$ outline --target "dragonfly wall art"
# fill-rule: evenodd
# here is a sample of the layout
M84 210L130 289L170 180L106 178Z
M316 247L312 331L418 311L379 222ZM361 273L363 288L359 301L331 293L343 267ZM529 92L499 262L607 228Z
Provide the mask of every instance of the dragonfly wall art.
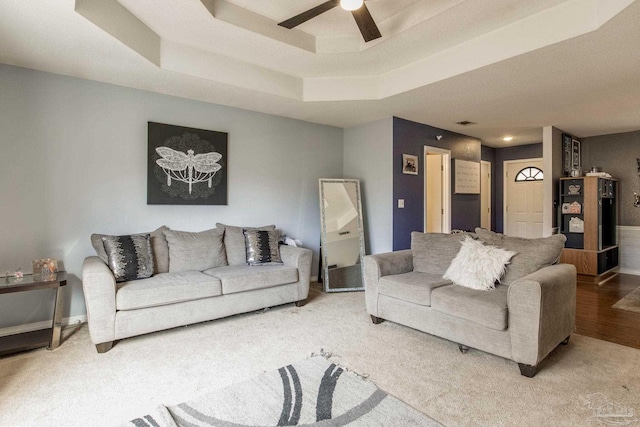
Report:
M190 149L186 153L166 147L159 147L155 150L162 158L155 161L164 171L167 176L167 185L171 186L172 179L186 183L189 187L189 194L192 194L192 185L196 183L208 182L208 187L212 188L212 177L222 168L217 162L222 158L221 154L216 152L204 153L194 155L194 150Z
M148 122L148 129L147 204L209 205L227 205L228 191L228 133L192 128L160 123Z

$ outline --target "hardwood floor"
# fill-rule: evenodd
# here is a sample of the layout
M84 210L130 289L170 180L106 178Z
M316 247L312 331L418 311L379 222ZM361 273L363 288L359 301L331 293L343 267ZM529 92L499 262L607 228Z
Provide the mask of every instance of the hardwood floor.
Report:
M623 274L618 274L600 285L592 283L578 282L577 287L576 329L576 333L640 349L640 313L611 308L613 304L640 286L640 276Z

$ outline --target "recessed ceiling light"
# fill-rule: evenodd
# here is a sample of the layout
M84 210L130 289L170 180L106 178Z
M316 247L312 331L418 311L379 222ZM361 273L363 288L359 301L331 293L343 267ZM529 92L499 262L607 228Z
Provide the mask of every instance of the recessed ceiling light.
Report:
M363 0L341 0L340 2L340 6L344 9L348 11L351 11L359 9L363 4Z
M504 141L508 142L513 140L513 137L511 136L506 136L502 138L503 140Z

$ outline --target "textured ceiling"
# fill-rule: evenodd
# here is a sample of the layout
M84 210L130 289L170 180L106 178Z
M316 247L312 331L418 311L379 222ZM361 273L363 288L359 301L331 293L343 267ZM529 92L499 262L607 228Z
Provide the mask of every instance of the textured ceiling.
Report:
M47 2L4 0L0 1L0 62L342 127L348 127L393 115L481 138L488 145L495 146L540 142L543 126L553 125L581 137L640 129L640 2L628 0L367 0L367 4L384 37L364 44L351 14L337 7L290 31L277 26L278 22L323 2L319 0L254 1L250 0L59 0ZM466 119L479 124L465 128L454 123ZM500 141L508 133L515 137L510 144Z

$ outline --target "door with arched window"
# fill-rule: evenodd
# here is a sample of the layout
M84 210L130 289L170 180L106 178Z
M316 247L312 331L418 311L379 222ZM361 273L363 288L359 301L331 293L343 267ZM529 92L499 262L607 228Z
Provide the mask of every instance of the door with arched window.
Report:
M542 159L523 159L521 160L506 161L504 165L505 174L504 179L504 234L520 237L534 238L543 236L543 187L544 173L542 169Z

